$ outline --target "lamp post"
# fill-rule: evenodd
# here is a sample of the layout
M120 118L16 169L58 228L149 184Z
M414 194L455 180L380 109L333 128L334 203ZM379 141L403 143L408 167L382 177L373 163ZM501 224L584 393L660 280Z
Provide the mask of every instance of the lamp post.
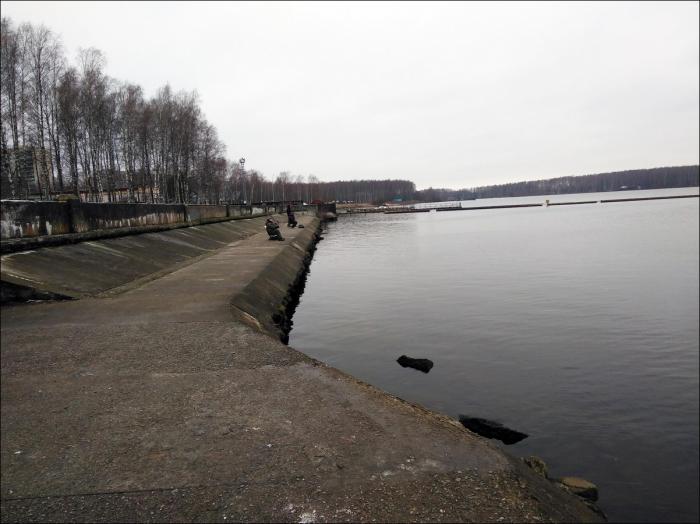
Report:
M243 157L239 159L239 164L241 167L243 182L244 202L245 204L246 199L245 188L246 184L245 177L245 167L244 169L245 163L245 157L244 159Z

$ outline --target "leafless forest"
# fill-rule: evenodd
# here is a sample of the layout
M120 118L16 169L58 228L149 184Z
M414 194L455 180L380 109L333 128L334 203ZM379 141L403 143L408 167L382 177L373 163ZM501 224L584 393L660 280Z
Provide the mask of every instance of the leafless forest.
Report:
M63 198L76 194L89 201L120 201L206 203L288 200L331 200L380 201L415 192L413 182L398 180L335 182L321 182L313 175L305 176L282 172L270 179L254 169L246 169L243 162L228 159L226 146L203 114L196 92L176 92L168 84L159 89L154 97L147 99L139 85L109 77L105 72L105 55L95 48L81 50L74 64L66 58L59 36L47 28L26 23L16 26L10 19L2 18L1 116L3 198Z

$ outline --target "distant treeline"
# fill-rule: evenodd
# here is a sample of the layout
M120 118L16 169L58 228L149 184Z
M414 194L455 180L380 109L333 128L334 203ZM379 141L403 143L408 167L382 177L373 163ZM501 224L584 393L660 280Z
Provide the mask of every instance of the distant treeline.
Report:
M399 180L387 179L385 180L361 180L326 182L319 182L313 186L311 193L321 200L328 201L340 201L381 203L398 198L405 200L412 197L416 192L415 184L408 180Z
M456 190L430 188L416 192L415 200L431 202L477 198L491 198L559 194L602 192L632 189L652 189L699 186L700 165L693 166L666 167L625 171L519 182Z

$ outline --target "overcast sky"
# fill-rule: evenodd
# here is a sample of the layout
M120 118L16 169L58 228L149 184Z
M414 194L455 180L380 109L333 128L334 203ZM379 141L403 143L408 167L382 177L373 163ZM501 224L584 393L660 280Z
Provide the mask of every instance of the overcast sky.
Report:
M2 2L2 15L18 22L42 23L60 35L72 63L79 48L96 47L107 55L107 75L142 85L148 97L167 82L176 90L197 90L207 119L216 126L231 158L246 157L246 165L272 177L284 170L303 175L314 174L324 181L357 178L409 178L421 189L429 186L458 188L514 181L630 169L699 163L699 2L502 3L330 2L293 3L189 2Z

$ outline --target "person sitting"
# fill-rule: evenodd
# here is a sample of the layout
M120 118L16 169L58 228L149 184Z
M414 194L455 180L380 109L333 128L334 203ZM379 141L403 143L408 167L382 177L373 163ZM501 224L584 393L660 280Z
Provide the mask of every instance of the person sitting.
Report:
M288 221L287 226L290 227L296 227L297 223L293 212L290 205L288 203L287 207L287 211Z
M269 236L269 240L277 240L281 241L285 239L281 235L279 228L279 225L276 220L272 217L268 217L265 224L265 229Z

